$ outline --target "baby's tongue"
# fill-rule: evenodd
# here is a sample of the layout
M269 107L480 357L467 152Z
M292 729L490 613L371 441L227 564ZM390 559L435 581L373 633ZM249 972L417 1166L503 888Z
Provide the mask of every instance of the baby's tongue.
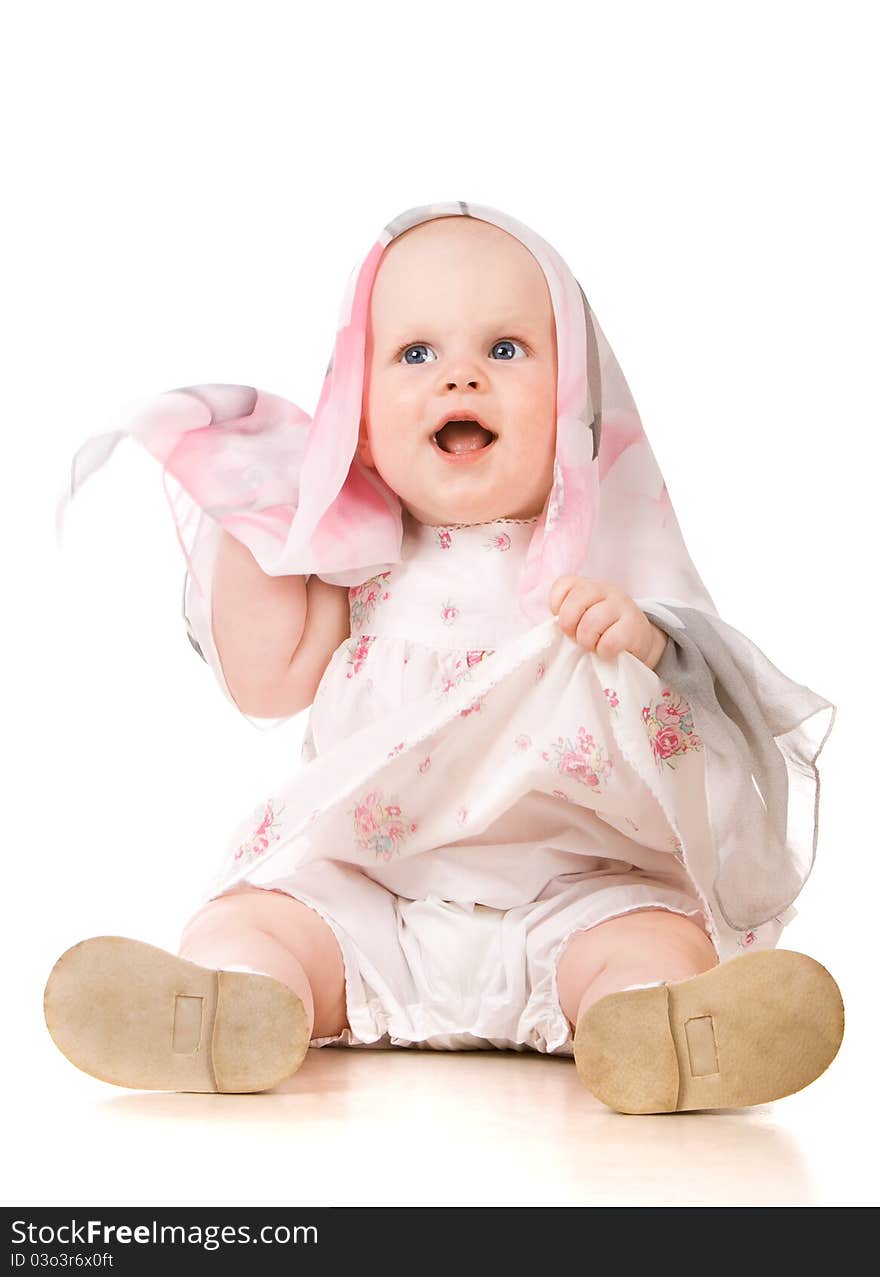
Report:
M458 454L480 449L492 441L492 434L475 422L467 421L454 421L446 424L437 436L439 444L446 452Z

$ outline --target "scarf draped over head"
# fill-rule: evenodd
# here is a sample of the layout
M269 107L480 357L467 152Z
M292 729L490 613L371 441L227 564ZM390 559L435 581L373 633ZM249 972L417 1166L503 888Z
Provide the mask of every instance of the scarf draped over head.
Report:
M191 640L231 699L211 632L211 575L222 529L243 543L267 575L315 575L334 585L356 586L400 561L403 526L401 501L376 471L364 466L356 455L363 405L367 321L372 287L384 251L397 236L430 219L453 216L480 218L515 236L533 255L544 272L552 302L557 343L556 445L552 487L531 539L519 585L518 605L536 624L551 617L548 595L556 578L573 573L613 583L632 597L669 639L656 673L689 699L707 750L707 797L719 867L716 888L719 908L732 926L752 926L778 915L797 895L812 868L818 831L818 757L833 723L834 706L780 672L746 637L721 620L685 545L669 495L624 376L580 284L554 248L527 226L498 210L459 201L414 207L388 223L349 278L343 297L334 346L313 417L280 396L239 385L198 385L174 390L131 406L114 429L89 438L74 456L70 487L59 508L59 527L65 504L126 436L136 439L160 464L178 536L188 566L183 605Z

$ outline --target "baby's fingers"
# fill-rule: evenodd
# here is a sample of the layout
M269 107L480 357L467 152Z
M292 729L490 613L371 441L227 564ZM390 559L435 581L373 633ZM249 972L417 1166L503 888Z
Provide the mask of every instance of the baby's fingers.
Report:
M620 621L620 609L614 600L604 600L590 607L582 616L577 626L574 636L577 642L587 651L592 651L607 632Z
M584 578L574 575L566 575L558 578L550 589L548 601L551 612L559 615L561 624L564 610L566 621L571 622L573 628L585 608L607 595L607 586L602 582Z
M596 654L604 659L612 659L629 650L631 641L630 632L625 619L621 618L609 626L598 638L595 648Z

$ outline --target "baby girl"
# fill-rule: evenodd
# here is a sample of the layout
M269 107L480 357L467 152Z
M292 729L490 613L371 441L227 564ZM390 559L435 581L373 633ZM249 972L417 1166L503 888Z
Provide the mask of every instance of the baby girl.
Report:
M120 936L86 939L59 958L46 984L45 1016L56 1045L82 1070L120 1086L242 1093L272 1088L302 1065L309 1045L531 1050L572 1056L585 1086L610 1107L635 1114L767 1103L809 1085L833 1060L843 1035L843 1005L833 977L811 957L775 948L814 860L819 756L835 707L780 672L749 639L721 620L693 565L625 379L578 282L552 247L527 227L494 209L449 202L410 210L388 225L349 281L334 350L314 419L284 400L243 386L191 386L150 403L125 429L97 437L76 456L73 490L129 432L162 462L190 571L185 610L191 640L232 702L251 721L285 720L309 707L301 768L243 821L201 906L184 928L178 956Z

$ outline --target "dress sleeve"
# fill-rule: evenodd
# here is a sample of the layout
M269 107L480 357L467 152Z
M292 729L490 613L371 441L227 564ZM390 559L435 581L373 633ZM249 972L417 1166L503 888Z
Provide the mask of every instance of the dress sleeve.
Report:
M785 912L802 889L813 867L817 842L820 783L817 761L834 723L836 707L809 688L788 678L744 635L712 613L676 604L640 599L639 606L669 640L654 673L688 700L706 751L706 785L709 818L715 845L717 873L714 889L720 911L730 926L740 930L753 928Z

